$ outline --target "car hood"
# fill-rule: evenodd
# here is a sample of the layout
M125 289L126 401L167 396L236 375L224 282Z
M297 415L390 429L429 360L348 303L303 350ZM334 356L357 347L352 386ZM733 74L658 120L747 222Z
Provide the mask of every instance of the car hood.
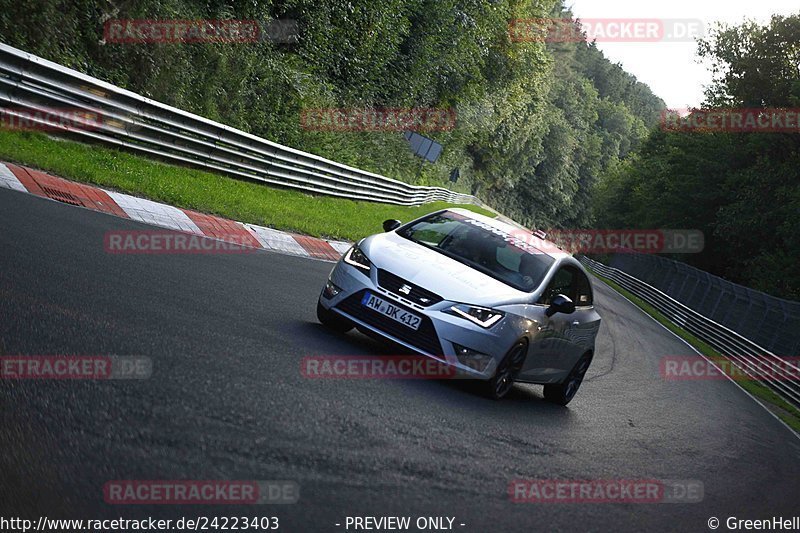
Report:
M361 242L360 247L376 267L386 270L414 284L431 291L450 301L489 306L524 302L531 298L529 294L515 289L508 285L434 250L425 247L400 236L394 232L370 236Z

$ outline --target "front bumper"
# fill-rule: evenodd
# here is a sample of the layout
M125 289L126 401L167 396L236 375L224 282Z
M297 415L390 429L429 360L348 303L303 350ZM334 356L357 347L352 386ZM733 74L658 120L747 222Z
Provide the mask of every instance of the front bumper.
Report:
M486 380L492 377L497 366L512 345L524 335L530 324L521 317L509 313L493 327L487 329L446 312L456 302L444 300L425 307L379 285L377 268L373 265L369 274L341 261L332 270L329 281L341 291L333 297L326 297L324 290L320 298L321 305L347 318L360 327L390 340L418 353L453 366L461 377ZM419 329L415 331L362 305L361 301L366 290L418 316L422 319ZM456 351L458 346L489 356L488 362L465 364L459 358Z

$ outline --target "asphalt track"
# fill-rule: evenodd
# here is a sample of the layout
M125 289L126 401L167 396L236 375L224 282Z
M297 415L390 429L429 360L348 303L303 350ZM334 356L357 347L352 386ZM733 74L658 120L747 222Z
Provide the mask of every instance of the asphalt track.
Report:
M659 375L659 359L666 355L695 355L687 346L603 284L595 281L596 302L603 319L596 357L585 384L568 409L542 400L540 387L518 385L504 402L488 401L463 381L307 380L299 374L303 356L391 354L394 350L357 333L342 336L330 333L315 322L315 301L331 264L267 252L238 255L111 256L103 251L103 235L110 229L147 229L141 224L7 190L0 190L0 354L148 355L155 362L152 379L134 381L0 381L0 516L84 518L271 515L281 517L281 531L343 531L345 516L455 516L456 531L706 531L709 517L763 518L800 515L800 440L745 394L728 381L664 382ZM300 503L282 506L121 506L103 502L102 484L118 479L293 479L301 485ZM507 496L509 481L518 478L601 479L696 479L705 485L704 501L691 504L513 504Z

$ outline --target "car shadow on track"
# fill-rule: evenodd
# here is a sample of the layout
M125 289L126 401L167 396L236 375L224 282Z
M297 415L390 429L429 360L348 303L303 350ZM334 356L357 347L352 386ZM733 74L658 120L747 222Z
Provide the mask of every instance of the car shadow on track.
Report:
M370 356L379 355L383 356L400 355L413 355L413 352L402 346L386 341L375 339L356 330L345 333L337 333L316 322L301 322L298 333L303 335L304 342L310 351L318 355L357 356Z
M416 394L431 397L432 401L445 404L453 402L480 411L510 414L518 409L523 409L528 413L534 412L545 413L558 419L569 415L569 409L546 401L542 396L541 387L527 384L516 384L504 399L498 401L491 399L484 393L484 383L477 380L463 379L408 379L403 381L407 387ZM373 338L355 330L344 334L333 332L316 322L300 322L298 329L310 353L321 355L346 356L377 356L418 355L409 349L386 340Z

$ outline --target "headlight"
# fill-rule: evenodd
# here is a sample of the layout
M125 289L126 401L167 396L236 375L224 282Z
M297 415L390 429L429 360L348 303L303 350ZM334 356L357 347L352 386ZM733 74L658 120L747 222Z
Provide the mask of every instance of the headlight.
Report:
M455 304L448 311L452 314L459 316L485 328L490 328L504 317L504 312L486 308L471 306L463 304Z
M348 264L357 268L368 276L372 265L367 257L356 244L344 255L344 261Z

